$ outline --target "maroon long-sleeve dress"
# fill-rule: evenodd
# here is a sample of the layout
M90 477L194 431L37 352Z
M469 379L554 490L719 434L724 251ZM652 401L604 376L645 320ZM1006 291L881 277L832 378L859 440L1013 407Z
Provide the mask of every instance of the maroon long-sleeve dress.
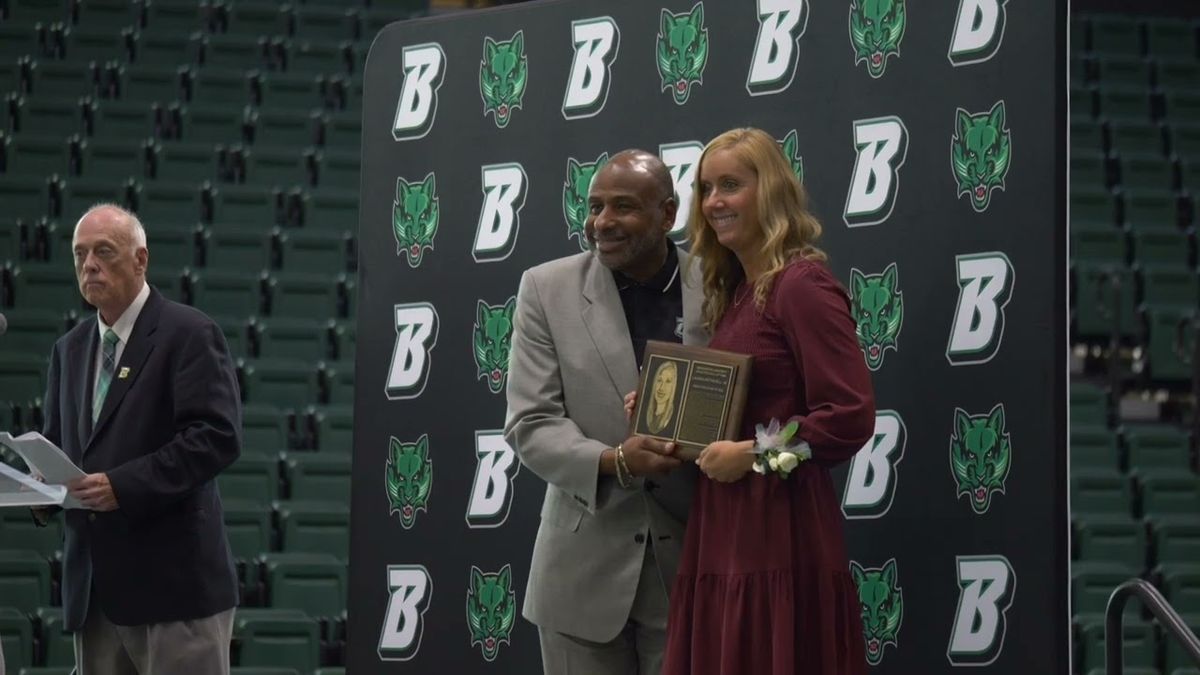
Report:
M664 675L858 675L866 672L859 600L849 570L842 529L843 520L828 468L850 458L874 433L873 387L857 342L846 293L823 264L796 259L779 273L762 311L755 307L751 289L740 287L734 298L749 297L730 305L715 330L711 347L755 356L741 439L754 439L755 424L798 419L797 438L810 443L814 459L802 463L787 479L750 473L734 483L719 483L701 477L691 506L682 559L671 595Z

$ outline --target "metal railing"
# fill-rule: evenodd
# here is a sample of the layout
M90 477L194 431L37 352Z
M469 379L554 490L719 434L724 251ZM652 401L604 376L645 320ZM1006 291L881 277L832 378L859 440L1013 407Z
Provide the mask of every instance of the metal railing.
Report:
M1142 579L1134 578L1117 587L1110 596L1106 609L1105 624L1106 675L1123 675L1124 667L1122 655L1123 643L1123 620L1124 608L1130 597L1136 595L1160 623L1165 631L1181 643L1185 652L1197 666L1200 666L1200 639L1189 629L1180 616L1153 585Z

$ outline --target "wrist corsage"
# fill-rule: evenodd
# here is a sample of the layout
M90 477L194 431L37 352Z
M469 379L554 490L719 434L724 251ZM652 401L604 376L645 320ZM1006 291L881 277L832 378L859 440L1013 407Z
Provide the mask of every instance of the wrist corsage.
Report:
M774 473L785 479L801 462L811 458L811 449L808 443L803 441L793 445L788 445L798 428L798 423L794 420L781 429L779 421L773 418L765 429L761 424L756 425L755 445L752 450L757 456L752 468L756 473L763 474Z

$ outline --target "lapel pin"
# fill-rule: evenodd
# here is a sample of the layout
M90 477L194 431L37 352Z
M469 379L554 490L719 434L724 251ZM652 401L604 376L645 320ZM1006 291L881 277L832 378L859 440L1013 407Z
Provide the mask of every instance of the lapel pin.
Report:
M130 367L122 367L119 372L118 379L125 379L129 376L130 372Z

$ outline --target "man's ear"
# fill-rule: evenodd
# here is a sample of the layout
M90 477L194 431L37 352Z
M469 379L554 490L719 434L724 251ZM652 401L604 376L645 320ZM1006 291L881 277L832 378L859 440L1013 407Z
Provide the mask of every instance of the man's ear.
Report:
M670 197L665 200L663 205L664 211L664 231L668 232L674 227L676 219L678 216L678 203L674 197Z
M145 247L139 247L135 252L136 269L143 277L147 271L149 256L148 249Z

